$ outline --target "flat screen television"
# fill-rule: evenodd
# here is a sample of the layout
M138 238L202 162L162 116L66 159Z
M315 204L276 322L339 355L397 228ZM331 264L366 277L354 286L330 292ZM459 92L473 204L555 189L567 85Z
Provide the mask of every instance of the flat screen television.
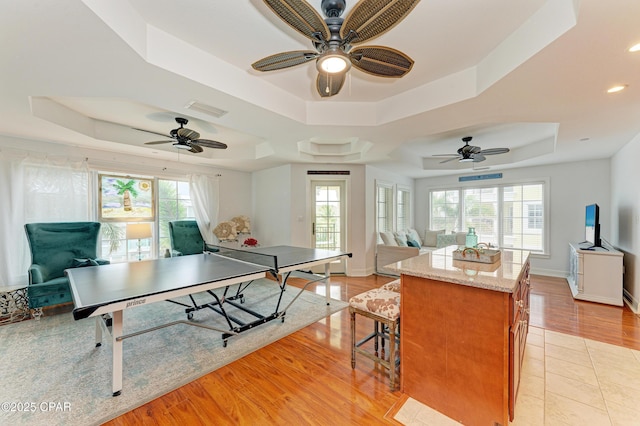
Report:
M599 206L596 204L586 205L585 214L585 242L595 247L601 247L600 229L599 216Z

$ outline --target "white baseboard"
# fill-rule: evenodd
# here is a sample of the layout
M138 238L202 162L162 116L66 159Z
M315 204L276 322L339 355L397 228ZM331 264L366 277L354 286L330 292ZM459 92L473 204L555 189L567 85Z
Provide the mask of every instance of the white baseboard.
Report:
M639 304L638 300L634 298L632 294L630 293L625 289L623 291L623 299L624 301L635 314L639 315L640 313Z
M539 268L532 267L530 273L536 275L540 275L561 278L566 278L570 275L568 271L563 271L547 269Z

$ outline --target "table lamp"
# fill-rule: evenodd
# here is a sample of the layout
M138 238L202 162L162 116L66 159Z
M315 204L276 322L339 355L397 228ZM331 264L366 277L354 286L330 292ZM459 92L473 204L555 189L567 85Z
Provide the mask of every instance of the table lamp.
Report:
M138 260L141 261L141 239L147 239L152 237L151 223L128 223L126 227L126 236L127 240L134 239L138 239Z

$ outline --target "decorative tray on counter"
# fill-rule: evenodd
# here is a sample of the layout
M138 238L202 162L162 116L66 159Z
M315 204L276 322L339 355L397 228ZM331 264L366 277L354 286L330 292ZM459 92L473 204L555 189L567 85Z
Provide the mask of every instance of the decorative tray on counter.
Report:
M491 264L497 262L501 259L501 251L497 249L483 248L470 248L468 247L455 250L452 253L453 259L463 261L483 263Z

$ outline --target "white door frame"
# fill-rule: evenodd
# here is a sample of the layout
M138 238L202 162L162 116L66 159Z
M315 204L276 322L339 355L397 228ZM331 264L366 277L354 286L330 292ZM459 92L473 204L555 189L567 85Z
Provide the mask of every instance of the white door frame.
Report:
M316 185L335 185L340 186L340 226L340 251L348 251L348 200L348 190L350 182L349 176L342 175L338 176L334 176L312 175L307 178L308 195L309 227L308 231L310 236L311 247L315 247L315 237L314 233L315 219L315 189ZM333 273L347 273L346 261L342 257L340 261L332 262L329 270Z

